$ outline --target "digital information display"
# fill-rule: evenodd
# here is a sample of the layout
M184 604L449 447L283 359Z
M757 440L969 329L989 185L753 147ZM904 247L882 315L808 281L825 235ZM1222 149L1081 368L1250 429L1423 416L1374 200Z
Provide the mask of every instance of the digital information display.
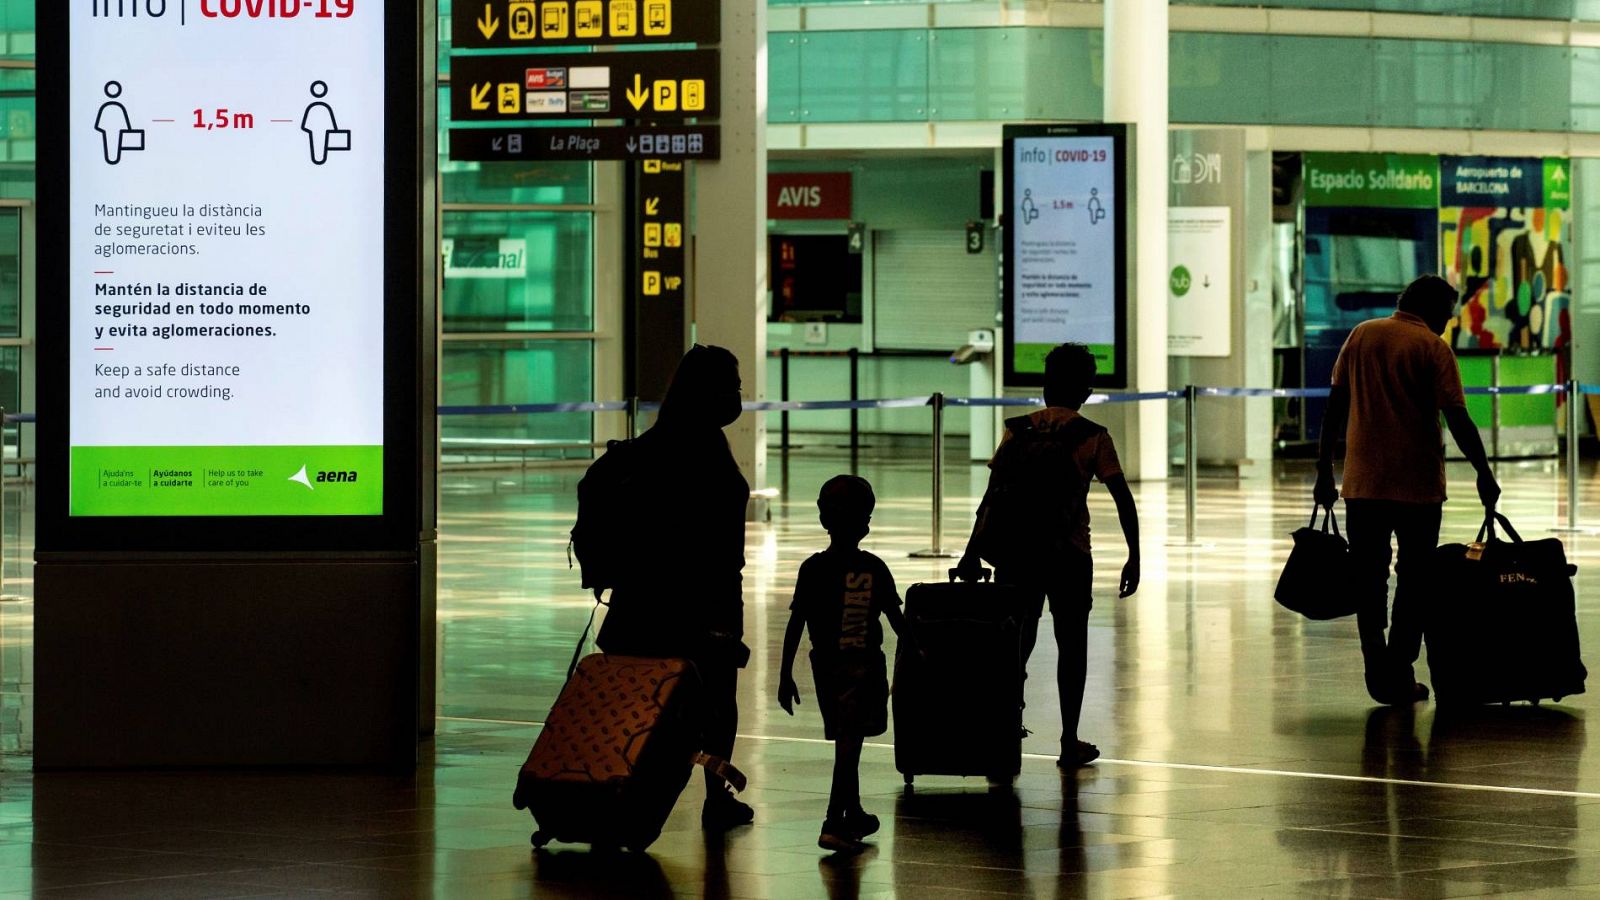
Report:
M1040 384L1047 353L1064 342L1086 344L1098 359L1101 387L1122 387L1127 383L1124 355L1126 272L1124 173L1125 132L1117 126L1032 126L1007 128L1005 183L1007 252L1003 261L1008 384Z
M70 0L70 246L68 252L69 507L71 516L380 516L384 513L385 259L385 7L375 0Z

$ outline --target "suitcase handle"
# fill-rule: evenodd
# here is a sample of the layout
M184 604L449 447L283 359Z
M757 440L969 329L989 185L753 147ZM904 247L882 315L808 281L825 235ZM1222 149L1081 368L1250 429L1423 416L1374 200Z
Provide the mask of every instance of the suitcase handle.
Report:
M992 577L992 570L985 567L980 570L980 575L978 580L981 582L989 582ZM960 575L961 570L957 568L951 568L948 573L949 579L951 583L955 583L961 580Z
M1478 534L1477 543L1483 543L1486 536L1491 541L1496 540L1496 522L1513 543L1522 543L1523 540L1507 518L1502 513L1490 511L1486 517L1485 521Z

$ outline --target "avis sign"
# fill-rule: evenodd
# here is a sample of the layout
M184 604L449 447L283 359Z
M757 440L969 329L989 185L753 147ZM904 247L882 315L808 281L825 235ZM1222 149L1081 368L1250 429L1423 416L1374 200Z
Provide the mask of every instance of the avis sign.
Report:
M852 177L851 173L770 173L768 179L768 218L774 220L850 220L853 212Z

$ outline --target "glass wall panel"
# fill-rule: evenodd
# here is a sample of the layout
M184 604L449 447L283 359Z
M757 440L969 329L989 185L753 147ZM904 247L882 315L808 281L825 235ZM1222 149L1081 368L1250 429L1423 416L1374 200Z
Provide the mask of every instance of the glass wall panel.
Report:
M444 285L444 320L446 333L527 332L549 331L582 332L593 330L593 267L592 216L587 213L512 212L446 212L443 231Z
M990 120L1015 119L1025 114L1026 87L1028 76L1027 29L982 28L978 29L935 29L929 33L929 90L930 118L937 121Z
M1282 37L1269 37L1270 68L1259 75L1270 78L1270 114L1273 124L1367 126L1373 125L1374 69L1374 45L1370 39Z
M450 407L545 403L586 402L593 398L592 343L588 341L504 341L458 342L446 342L443 358L441 404ZM585 458L591 455L592 414L563 413L546 415L492 415L444 416L441 423L446 458L503 458L526 455L561 458Z
M1571 51L1571 92L1570 113L1572 130L1579 132L1600 132L1600 48L1576 48Z
M1374 88L1375 126L1404 128L1470 128L1480 110L1481 102L1473 69L1475 63L1472 45L1468 43L1380 39L1373 42L1377 76Z
M1402 13L1433 15L1592 21L1600 20L1600 4L1593 0L1170 0L1175 5L1230 6Z
M800 34L792 32L769 32L768 123L794 123L800 121L801 86L800 67Z
M928 30L898 30L804 33L801 38L801 121L809 122L921 121L928 119Z
M1269 122L1270 97L1268 79L1264 77L1269 61L1269 45L1267 36L1208 33L1177 33L1170 36L1169 78L1170 82L1170 117L1176 122L1257 124Z
M13 208L0 208L0 337L19 337L21 333L22 281L23 256L21 210ZM17 406L9 405L9 409L15 410Z
M1473 45L1473 71L1480 108L1473 127L1499 130L1565 131L1571 120L1571 57L1567 48L1500 43L1477 43Z
M1030 29L1027 51L1027 108L1029 118L1041 119L1097 120L1101 118L1104 104L1103 72L1104 68L1103 32L1098 29Z

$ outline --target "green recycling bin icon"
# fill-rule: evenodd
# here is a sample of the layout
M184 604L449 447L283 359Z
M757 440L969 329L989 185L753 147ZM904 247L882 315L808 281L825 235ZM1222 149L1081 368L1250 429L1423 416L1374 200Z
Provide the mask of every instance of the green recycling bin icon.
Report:
M1189 292L1192 286L1192 277L1190 272L1183 264L1173 268L1170 278L1170 288L1173 295L1177 297L1183 297Z

